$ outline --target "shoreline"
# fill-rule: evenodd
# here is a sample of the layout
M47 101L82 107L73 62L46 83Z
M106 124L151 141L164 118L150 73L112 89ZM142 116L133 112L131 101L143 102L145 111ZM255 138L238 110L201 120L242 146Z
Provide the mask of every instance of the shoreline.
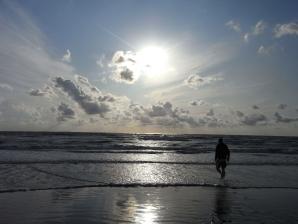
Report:
M198 187L183 187L138 187L134 188L130 187L113 187L91 188L72 189L64 190L59 189L43 191L17 192L13 194L7 193L0 194L1 203L0 208L1 215L0 219L0 223L49 223L53 222L74 223L125 223L129 222L136 223L222 223L226 222L243 223L293 223L298 220L298 215L295 206L298 200L298 191L289 189L237 189Z

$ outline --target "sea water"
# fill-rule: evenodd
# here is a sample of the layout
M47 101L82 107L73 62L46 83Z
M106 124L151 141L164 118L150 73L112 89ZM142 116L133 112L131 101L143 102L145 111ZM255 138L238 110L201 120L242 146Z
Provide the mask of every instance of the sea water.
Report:
M0 174L1 178L0 187L1 192L19 191L40 189L73 188L88 186L193 186L240 188L298 188L298 137L248 136L187 135L143 134L84 133L46 133L24 132L1 132L0 137ZM214 166L214 151L219 137L223 137L231 152L231 158L226 171L226 178L221 180Z

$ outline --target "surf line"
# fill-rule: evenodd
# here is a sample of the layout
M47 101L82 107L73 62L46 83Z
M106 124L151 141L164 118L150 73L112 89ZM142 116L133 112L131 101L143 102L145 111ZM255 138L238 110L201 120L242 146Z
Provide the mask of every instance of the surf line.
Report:
M193 161L187 162L181 161L159 161L137 160L133 161L129 160L46 160L42 161L0 161L0 165L16 165L43 164L89 164L87 163L94 164L159 164L190 165L200 165L204 166L214 165L214 162L199 162ZM229 163L230 166L298 166L297 162L282 163L266 162L261 163L251 162L243 163L236 162L232 163Z
M126 188L141 187L158 187L162 188L167 187L200 187L217 188L221 188L238 190L253 189L281 189L298 190L298 187L284 187L262 186L257 187L259 186L244 187L246 186L240 187L223 185L205 184L194 184L172 183L174 184L168 183L164 183L166 184L160 183L155 184L151 183L143 183L145 184L139 183L118 184L114 183L101 183L103 184L85 185L77 185L61 187L38 188L32 188L14 189L0 190L0 193L5 193L24 192L37 191L56 190L71 189L90 188L111 187L122 187Z

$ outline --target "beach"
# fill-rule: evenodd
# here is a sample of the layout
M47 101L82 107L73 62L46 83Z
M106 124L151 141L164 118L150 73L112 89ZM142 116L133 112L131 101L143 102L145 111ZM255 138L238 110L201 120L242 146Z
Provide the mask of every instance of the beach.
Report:
M297 190L285 189L237 189L205 187L94 187L88 187L77 189L47 190L26 192L8 193L0 194L1 203L0 208L1 212L0 223L118 223L230 223L296 223L298 219L296 208L298 197Z
M226 170L226 177L221 179L214 166L214 146L218 136L180 136L156 135L80 134L2 133L0 148L0 174L1 178L0 189L0 223L294 223L298 221L296 206L298 199L298 171L297 138L249 136L226 136L231 152L231 159ZM244 139L249 139L245 144ZM281 147L287 143L287 147Z

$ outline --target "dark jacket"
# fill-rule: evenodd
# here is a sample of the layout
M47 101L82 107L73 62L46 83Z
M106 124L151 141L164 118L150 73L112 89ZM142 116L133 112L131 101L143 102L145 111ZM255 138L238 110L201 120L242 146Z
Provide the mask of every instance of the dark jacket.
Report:
M229 161L230 156L230 152L226 144L222 143L218 143L216 147L216 149L215 160L220 159L227 159Z

